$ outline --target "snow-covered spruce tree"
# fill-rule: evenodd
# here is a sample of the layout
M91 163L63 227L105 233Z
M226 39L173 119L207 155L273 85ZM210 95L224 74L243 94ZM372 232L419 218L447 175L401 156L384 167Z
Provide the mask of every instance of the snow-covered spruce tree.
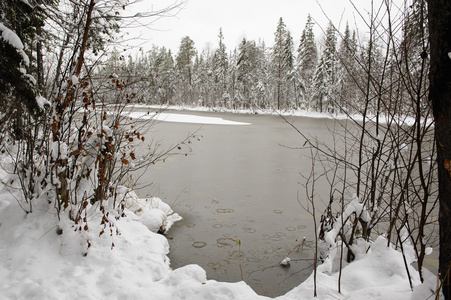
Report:
M379 45L383 45L386 41L382 41L379 37L373 36L364 44L359 47L360 50L358 62L360 63L361 76L357 78L359 81L358 86L361 87L359 90L358 100L356 104L356 110L361 114L376 114L378 110L376 102L371 100L377 98L378 88L374 83L375 78L381 78L384 74L384 65L388 62L384 61L387 55L381 52L382 47Z
M287 30L284 48L284 54L286 69L285 83L286 95L287 102L286 107L288 109L295 109L299 108L298 94L297 89L298 91L298 83L296 79L295 71L294 64L295 66L295 61L293 53L294 48L293 39L289 30L288 32Z
M318 111L323 112L323 111L332 113L336 112L336 104L335 106L338 78L337 44L336 30L332 23L329 23L326 33L324 45L324 49L319 62L315 71L313 82L314 90L313 98L315 102L315 106Z
M36 76L41 77L42 68L38 67L34 56L40 57L35 50L36 41L41 38L38 28L42 27L46 19L44 12L45 8L54 9L52 1L42 1L39 7L35 1L26 2L22 1L5 1L0 4L0 106L0 147L2 155L9 155L13 163L12 167L3 166L9 171L16 175L12 181L3 183L9 188L11 184L22 190L24 201L23 206L24 210L29 212L33 210L32 201L39 190L39 184L36 176L42 175L35 157L41 155L42 137L42 132L47 119L46 112L48 102L41 95L43 91L38 89Z
M318 56L318 51L316 45L313 29L314 23L309 13L306 24L301 36L297 57L297 75L299 79L298 89L298 93L300 97L300 107L304 109L310 109L311 107L312 96L313 92L312 87L314 74L317 66Z
M255 57L253 51L255 47L255 41L247 41L244 37L238 48L237 69L237 87L236 100L237 108L248 108L252 85L253 85L252 70L254 66L254 62L253 60Z
M277 109L286 108L288 107L289 96L288 93L289 88L288 83L292 77L293 67L293 54L292 52L293 44L291 36L288 32L282 18L280 18L277 26L272 54L272 62L275 96L275 100Z
M357 70L358 64L355 56L358 55L357 48L357 43L355 35L355 29L352 33L347 22L344 33L343 34L338 52L339 69L338 76L339 83L338 106L345 109L350 113L355 112L357 98L360 93L356 82L359 76Z
M105 62L101 64L106 66L96 68L96 72L95 77L104 78L113 75L113 76L122 80L129 86L133 85L134 89L133 92L136 93L139 91L147 91L144 93L139 93L143 96L135 99L136 102L141 103L148 103L155 100L156 89L155 86L155 70L153 66L156 59L156 51L159 50L154 48L145 53L139 51L135 56L119 54L119 61L114 52L118 52L115 47L112 53L105 54L109 57ZM110 93L115 91L108 89ZM114 95L111 99L115 99ZM117 66L115 68L111 66Z
M271 100L273 97L271 88L269 88L270 84L271 71L270 70L270 63L268 59L269 56L264 41L259 41L257 46L256 59L257 66L256 67L256 85L253 90L253 102L257 109L258 108L265 109L270 107Z
M33 62L30 58L33 54L30 48L36 36L37 27L42 25L44 21L44 15L41 8L22 1L7 0L0 3L0 84L0 104L1 108L0 125L3 134L11 135L16 139L30 138L23 129L29 126L28 122L32 121L26 117L36 118L42 112L36 100L37 87L35 78L31 74L34 67Z
M160 104L169 104L172 100L174 96L175 86L174 87L175 77L175 71L174 60L170 49L167 50L163 47L160 52L161 62L158 67L158 73L160 78L158 87L159 101Z
M238 50L236 66L237 66L236 75L236 83L235 102L238 102L238 108L257 108L265 104L266 97L264 96L266 88L265 79L265 67L264 60L265 56L264 52L265 50L264 45L257 46L255 41L249 41L243 38L243 39L239 46Z
M145 91L142 101L143 102L151 104L166 104L172 100L174 89L172 79L174 79L174 62L171 54L163 47L152 46L152 49L131 60L134 62L133 72L135 80L141 91Z
M230 97L227 91L228 83L228 69L229 65L228 58L224 41L224 37L222 32L222 28L220 28L218 37L219 41L218 47L214 53L213 60L214 83L215 89L215 93L214 97L219 100L219 105L227 108L227 103Z
M108 55L108 59L100 65L101 67L96 68L96 77L107 76L114 74L126 81L127 85L133 86L133 92L141 95L134 101L139 103L160 104L170 104L174 99L176 77L175 76L175 66L172 52L164 47L158 47L154 45L151 49L144 53L140 51L133 57L129 56L125 57L118 52L115 47Z
M229 78L228 91L229 96L228 103L227 107L234 109L236 108L238 91L237 92L238 86L238 80L237 82L238 74L238 55L236 47L230 54L229 56L229 60L228 77Z
M427 5L425 1L419 0L413 0L411 8L407 13L405 17L403 32L403 39L401 45L401 47L404 53L403 54L409 62L409 68L412 68L416 66L421 65L422 61L422 57L417 55L423 53L424 48L428 46L422 43L427 43L426 36L428 36L427 9ZM424 27L418 25L420 24L424 24Z
M124 60L125 60L125 57L116 49L118 48L114 48L107 54L107 58L105 62L103 63L99 72L103 72L106 74L111 74L115 73L119 75L122 75L126 68Z
M184 103L191 103L197 100L192 98L191 91L192 93L193 68L194 60L197 53L194 45L194 41L187 36L181 39L181 43L179 47L179 51L176 57L176 65L177 75L179 83L177 84L178 88L177 95L177 102Z
M213 68L213 58L208 49L205 49L200 55L196 56L195 61L193 67L193 101L195 98L198 104L209 107L218 107L219 105L218 100L215 96Z

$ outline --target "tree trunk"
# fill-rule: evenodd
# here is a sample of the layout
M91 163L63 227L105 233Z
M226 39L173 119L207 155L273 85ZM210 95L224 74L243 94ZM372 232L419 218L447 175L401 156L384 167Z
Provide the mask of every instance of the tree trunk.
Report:
M91 0L88 7L87 17L85 26L84 31L84 33L80 50L80 52L77 64L75 71L75 75L78 77L80 75L84 60L84 55L86 50L89 33L90 31L93 18L92 17L92 13L96 2L95 0Z
M430 83L429 98L432 104L435 122L435 135L437 147L438 176L439 184L439 202L440 245L439 268L440 277L443 283L442 290L446 299L451 299L450 269L451 265L451 1L447 0L428 0L428 13L431 55L430 72Z
M38 26L36 30L37 30L37 34L38 38L36 49L37 63L37 86L40 91L44 91L44 77L43 64L42 43L42 27Z

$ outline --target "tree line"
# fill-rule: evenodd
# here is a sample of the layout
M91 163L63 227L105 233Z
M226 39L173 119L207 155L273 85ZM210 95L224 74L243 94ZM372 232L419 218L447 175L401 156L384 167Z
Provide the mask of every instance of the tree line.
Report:
M140 103L153 104L200 106L233 109L258 109L303 110L333 113L360 113L364 108L365 91L360 88L367 80L366 75L360 72L361 66L366 65L370 58L373 62L372 73L380 73L383 65L383 52L386 47L382 38L360 42L355 31L346 25L344 32L341 32L330 22L320 43L313 32L315 24L309 15L296 48L292 35L280 17L274 36L274 45L268 48L263 40L255 41L244 38L236 48L230 51L225 47L223 31L220 27L216 48L198 51L193 40L188 36L182 38L178 51L174 53L163 46L153 46L151 50L133 55L124 56L117 49L112 52L98 74L117 74L131 82L141 82L135 89L146 91L145 96L138 99ZM403 39L415 39L414 33L409 31L408 19L403 28ZM369 111L374 114L378 108L370 104Z

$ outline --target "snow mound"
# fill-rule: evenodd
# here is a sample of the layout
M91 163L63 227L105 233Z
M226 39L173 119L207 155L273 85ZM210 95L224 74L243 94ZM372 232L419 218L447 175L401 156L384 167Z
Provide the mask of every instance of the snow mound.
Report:
M133 220L138 221L145 225L150 231L158 233L166 234L174 223L182 219L182 217L176 213L174 213L170 206L157 197L153 197L149 199L139 199L135 193L129 190L126 200L126 207L130 213L127 213Z
M408 276L403 260L402 254L391 247L387 247L387 240L380 236L376 241L372 243L368 254L344 267L342 271L341 282L341 294L337 292L338 282L338 272L331 275L321 272L321 268L318 269L317 279L318 287L317 285L318 298L314 298L312 293L313 289L313 274L303 283L299 286L280 298L281 299L337 299L358 300L362 299L381 300L394 300L403 299L422 300L426 299L432 295L435 288L435 276L424 268L425 278L425 283L421 284L417 271L409 264L409 270L414 288L413 292L410 287Z
M69 217L69 213L63 213L58 220L53 206L45 201L35 203L33 213L26 214L11 194L0 190L0 299L169 299L260 299L246 283L223 283L207 280L205 271L197 265L189 265L172 271L168 257L169 245L166 238L156 231L166 232L175 221L182 219L169 206L158 198L140 199L132 192L124 188L120 191L126 194L126 207L124 211L125 216L113 221L118 233L98 234L103 228L100 224L102 215L94 206L90 208L88 216L89 231L78 231Z

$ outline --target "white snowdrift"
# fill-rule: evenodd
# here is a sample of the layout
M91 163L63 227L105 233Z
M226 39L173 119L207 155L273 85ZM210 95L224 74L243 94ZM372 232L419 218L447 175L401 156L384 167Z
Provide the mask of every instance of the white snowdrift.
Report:
M183 114L169 113L157 113L137 112L126 112L128 113L123 113L125 116L136 119L147 120L153 119L152 120L169 122L184 123L204 124L211 125L250 125L250 123L239 122L227 120L217 117L209 117L194 115Z
M390 247L387 247L387 242L385 238L379 237L371 246L369 253L348 265L343 269L341 281L341 294L337 293L338 281L338 272L331 275L321 272L321 265L318 269L318 299L346 299L353 300L366 299L395 300L401 299L424 300L431 296L435 288L437 278L427 270L424 270L426 279L424 284L420 284L419 278L416 271L411 265L409 268L410 273L413 277L414 291L412 292L409 285L408 276L404 266L402 254ZM313 299L313 297L305 297L313 292L313 274L305 282L285 295L282 299Z
M148 199L139 199L134 192L128 192L126 199L126 207L128 211L127 215L135 221L139 221L147 227L151 232L167 233L173 224L183 218L177 214L173 212L169 205L164 202L160 199L155 197Z

